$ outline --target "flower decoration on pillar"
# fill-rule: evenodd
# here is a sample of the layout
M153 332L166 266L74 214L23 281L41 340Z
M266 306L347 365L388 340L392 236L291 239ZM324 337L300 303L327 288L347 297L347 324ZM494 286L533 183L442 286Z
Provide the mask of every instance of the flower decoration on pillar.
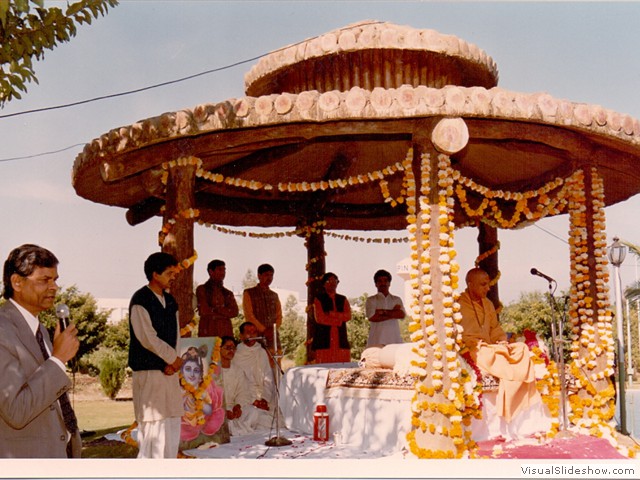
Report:
M608 378L614 373L614 349L611 308L608 298L608 279L606 247L604 187L603 181L596 168L592 168L587 175L581 170L577 172L571 182L569 243L570 247L571 279L569 319L572 331L571 358L570 371L575 378L578 391L568 396L571 407L570 421L596 436L611 435L611 427L607 424L615 412L614 387ZM595 286L591 283L595 277Z
M458 286L458 276L459 266L455 260L453 210L454 205L452 168L448 155L439 155L437 165L437 205L431 206L430 201L430 156L422 153L420 165L421 180L418 201L419 211L416 207L416 185L410 168L404 168L407 187L407 221L412 253L411 279L413 292L409 330L414 344L411 374L416 378L416 392L412 404L412 430L407 436L411 452L421 458L459 458L468 454L475 444L471 438L470 425L474 410L479 404L478 397L474 397L475 380L468 369L463 368L459 356L461 336L456 325L461 321L460 308L454 293ZM437 306L432 295L431 269L434 265L439 271L441 298ZM416 439L417 432L431 435L438 445L448 445L448 449L436 448L424 448L419 444L431 442ZM437 261L430 261L433 250L440 252ZM432 359L427 374L427 358ZM437 248L433 248L433 242L438 242Z

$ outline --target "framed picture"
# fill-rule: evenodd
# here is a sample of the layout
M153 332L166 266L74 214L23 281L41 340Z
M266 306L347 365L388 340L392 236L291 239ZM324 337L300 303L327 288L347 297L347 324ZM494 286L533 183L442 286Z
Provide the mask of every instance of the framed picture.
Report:
M179 373L183 396L184 413L181 420L180 450L185 450L197 447L206 443L227 443L231 440L226 418L222 377L222 371L220 363L220 347L221 339L217 337L204 337L202 338L181 338L180 343L180 353L183 363Z

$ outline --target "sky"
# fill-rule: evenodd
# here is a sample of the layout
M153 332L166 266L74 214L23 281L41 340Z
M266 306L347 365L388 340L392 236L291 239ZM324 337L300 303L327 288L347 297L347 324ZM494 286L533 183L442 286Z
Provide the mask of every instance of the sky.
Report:
M162 222L157 217L133 228L125 221L125 210L94 203L77 196L70 183L73 161L85 144L114 128L163 113L244 96L244 75L257 62L256 58L279 48L363 20L377 20L450 34L479 46L496 61L500 74L499 87L520 92L546 92L556 98L599 105L640 119L640 61L636 47L640 44L640 3L405 2L297 1L124 1L105 16L79 28L76 37L46 54L34 67L40 84L30 84L22 100L13 100L0 110L0 258L5 259L11 249L23 243L36 243L52 250L60 260L60 285L74 286L99 298L127 298L146 281L141 266L148 255L159 249L156 238ZM274 287L299 292L304 299L306 252L301 238L253 239L219 233L203 226L196 226L195 245L199 258L195 266L195 283L206 281L206 263L215 257L227 261L226 286L239 292L246 272L267 261L276 268ZM547 281L529 274L532 266L557 280L560 291L569 287L568 218L565 214L517 231L500 231L501 298L506 304L517 300L522 292L547 290ZM341 279L339 291L352 298L374 290L372 275L379 267L395 272L396 264L409 255L407 244L381 246L326 238L327 270L335 272ZM640 224L637 220L640 195L606 209L609 244L614 236L640 245ZM219 71L144 92L42 112L5 117L28 110L56 106L147 87L215 69ZM456 246L462 273L472 267L477 251L477 230L468 227L456 233ZM636 281L638 273L637 260L629 256L621 268L623 286ZM402 237L405 232L373 232L372 237ZM395 278L391 290L401 294L400 279Z

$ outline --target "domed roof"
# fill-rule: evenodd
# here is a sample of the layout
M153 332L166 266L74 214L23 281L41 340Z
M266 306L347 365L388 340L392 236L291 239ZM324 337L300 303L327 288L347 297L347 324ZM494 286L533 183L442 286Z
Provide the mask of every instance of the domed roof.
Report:
M415 28L374 21L363 21L277 50L263 57L245 76L245 91L248 96L259 96L285 92L296 93L315 90L325 92L333 90L347 91L356 86L371 91L374 87L397 88L403 85L441 88L446 85L492 87L497 86L498 74L495 62L481 49L452 35L444 35L432 30Z

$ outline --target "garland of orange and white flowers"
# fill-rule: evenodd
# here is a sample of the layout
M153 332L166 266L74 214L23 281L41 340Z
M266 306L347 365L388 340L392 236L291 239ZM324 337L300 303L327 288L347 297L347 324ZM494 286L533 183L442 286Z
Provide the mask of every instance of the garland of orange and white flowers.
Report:
M434 307L431 292L430 261L431 207L429 203L430 179L430 158L428 154L421 155L421 190L418 200L420 211L417 213L415 202L416 187L410 163L414 153L410 150L406 158L405 179L407 194L407 220L412 252L413 299L409 329L416 359L412 360L410 373L416 378L416 392L412 401L412 431L407 434L410 451L419 458L461 458L472 445L470 426L472 405L477 405L477 398L473 398L474 382L468 370L462 368L458 357L461 340L456 324L460 321L460 307L453 295L458 286L458 267L453 241L453 197L450 157L443 155L438 156L438 239L440 251L438 262L442 284L445 339L444 352L439 341L434 314ZM450 437L456 450L435 450L421 447L416 440L416 428L434 435ZM422 417L432 418L435 411L445 416L450 422L449 427L425 422ZM427 374L428 348L434 359ZM436 402L435 395L446 397L446 402ZM449 384L445 384L445 375Z
M283 182L273 185L259 181L243 179L234 177L226 177L221 174L203 170L201 167L201 160L196 172L196 176L214 183L223 183L227 185L256 191L260 190L271 191L275 189L281 192L309 192L322 191L336 189L342 189L352 186L361 185L376 181L382 181L387 177L392 176L403 170L403 165L399 162L387 166L381 169L340 179L332 179L319 181Z
M308 226L297 228L291 231L266 233L256 232L248 232L245 230L233 229L213 224L199 220L198 224L207 228L210 228L220 233L251 238L267 239L288 237L305 236L308 228ZM385 244L408 243L408 237L381 237L377 238L363 237L337 233L324 230L324 235L333 238L346 241L351 241L365 243Z
M571 183L570 214L570 238L571 282L569 319L572 327L571 364L571 372L576 379L576 386L588 394L589 398L581 398L578 393L569 396L571 411L570 420L577 426L588 430L591 435L601 436L605 434L608 428L608 422L613 416L615 410L614 401L614 386L607 380L614 372L614 354L612 328L612 317L608 297L608 280L604 204L604 187L602 179L595 168L591 168L591 185L586 185L584 172L579 169ZM586 194L587 186L591 191L596 286L595 284L596 299L592 298L589 260ZM605 356L606 366L597 372L598 360ZM595 388L594 382L601 382L606 380L609 385L605 388Z
M137 441L133 438L132 434L133 430L137 428L138 424L134 421L130 427L129 427L124 431L120 434L121 439L128 445L135 447L139 446Z
M160 246L162 246L166 237L172 230L176 223L177 219L181 218L190 219L195 219L199 217L200 213L199 209L190 208L184 210L177 213L174 218L169 218L166 222L162 227L158 235L158 242ZM164 204L161 209L161 214L165 209Z
M537 189L524 192L516 192L490 189L463 175L458 170L452 170L453 178L456 183L455 192L461 206L470 218L480 218L489 225L499 228L513 228L523 221L535 221L550 215L556 215L563 212L566 208L568 203L569 190L564 179L558 177ZM510 218L506 219L496 200L497 199L514 202L514 211ZM482 200L476 208L472 208L467 199L467 189L482 196ZM529 200L538 198L535 210L531 210L529 206ZM558 192L552 198L547 195L557 188Z
M551 428L546 436L550 438L555 436L559 430L560 424L559 418L560 406L560 381L557 366L554 361L549 361L545 368L542 377L536 380L536 389L541 394L542 400L549 410L552 420ZM531 359L535 366L545 364L545 355L539 346L532 346L531 349L532 354ZM537 368L536 373L540 370Z
M210 357L209 367L206 375L197 387L195 387L188 382L187 382L182 373L182 370L179 371L179 379L181 387L193 396L195 403L196 424L203 426L206 420L203 409L207 395L208 397L207 390L213 379L214 374L219 372L221 337L215 337L214 348L213 347Z

